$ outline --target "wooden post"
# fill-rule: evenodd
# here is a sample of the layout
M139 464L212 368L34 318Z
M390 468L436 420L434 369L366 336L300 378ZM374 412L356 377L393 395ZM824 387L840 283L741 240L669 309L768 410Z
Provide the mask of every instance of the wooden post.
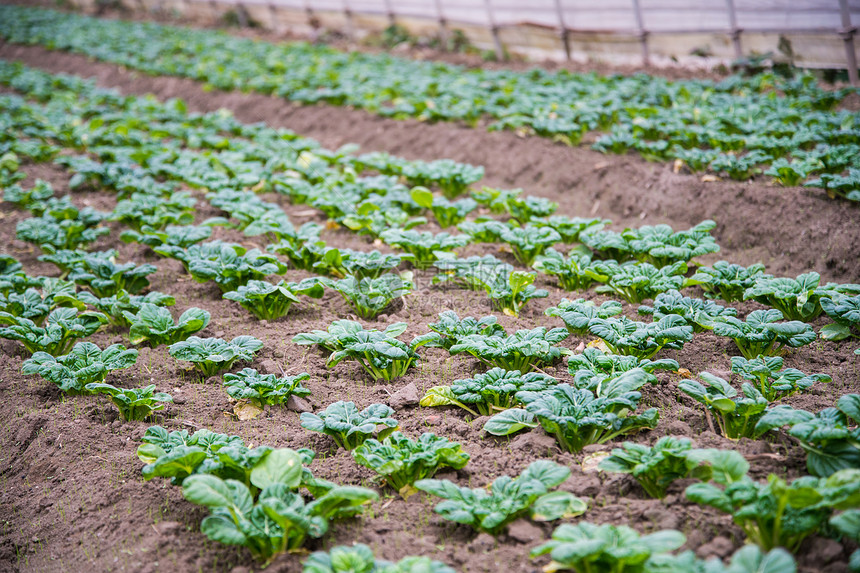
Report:
M385 0L384 2L387 15L389 22L389 26L396 26L396 20L395 13L393 9L391 4L391 0Z
M740 36L742 31L738 26L734 0L726 0L727 11L730 29L730 34L732 41L734 50L735 58L740 59L743 55L743 54Z
M569 37L569 31L565 23L562 5L562 0L555 0L555 6L559 23L559 31L567 61L571 61L571 51Z
M435 4L439 26L439 35L440 43L442 47L442 51L447 51L448 34L446 18L443 11L442 0L435 0Z
M842 37L845 47L849 81L853 87L858 85L858 68L855 47L854 36L856 32L856 28L852 26L849 8L847 0L840 0L840 8L842 28L838 33Z
M353 20L353 15L348 0L343 0L343 6L344 14L346 22L346 34L350 41L355 41L355 30Z
M639 0L632 0L638 31L638 36L640 40L641 46L643 65L649 65L650 61L650 56L647 38L649 33L645 30L643 20L641 8Z
M492 7L491 0L485 0L485 4L489 23L495 46L495 52L498 61L504 61L504 50L499 35L499 28L495 21Z
M314 15L312 6L311 5L310 0L305 0L305 11L308 24L312 31L316 32L316 19Z

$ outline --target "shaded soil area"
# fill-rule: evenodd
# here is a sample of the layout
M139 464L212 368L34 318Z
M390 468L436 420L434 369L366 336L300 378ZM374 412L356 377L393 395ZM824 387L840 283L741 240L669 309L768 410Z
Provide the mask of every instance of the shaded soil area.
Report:
M860 282L859 237L856 208L826 198L821 191L776 188L760 183L705 182L633 156L610 157L537 139L454 126L392 121L353 110L321 106L301 107L268 97L204 91L198 83L172 78L154 78L69 55L7 45L0 47L0 58L19 60L50 71L79 73L129 93L154 93L162 98L182 96L193 110L232 109L239 119L290 128L332 147L355 141L366 150L383 150L410 158L433 159L445 157L487 166L486 184L518 188L559 201L562 214L613 218L616 227L665 222L682 229L709 217L719 222L715 235L723 250L719 257L746 264L762 260L775 275L818 270L827 281ZM110 402L98 397L66 397L42 379L19 374L25 355L18 343L0 342L0 571L250 571L255 567L247 551L210 542L198 530L204 511L184 501L180 489L161 480L143 481L135 450L149 422L122 423ZM439 475L476 488L503 474L516 475L535 459L549 457L570 467L574 475L560 487L587 498L590 508L583 518L596 523L627 524L643 532L666 528L680 529L699 556L726 556L744 543L742 534L726 515L688 503L682 495L687 482L677 482L664 500L650 500L632 478L589 470L588 456L613 445L591 447L579 454L559 453L554 440L538 430L501 440L481 432L483 421L458 410L404 406L395 414L405 434L415 437L427 430L460 442L473 459L462 470ZM289 342L296 333L324 327L351 312L337 293L329 291L321 301L301 301L280 321L259 322L236 304L222 299L217 286L192 282L177 261L160 259L144 246L119 244L116 227L92 249L117 248L121 261L152 262L158 266L151 288L176 296L175 315L194 305L210 311L213 321L199 335L227 338L250 333L266 344L251 366L261 371L286 374L309 373L310 407L317 411L338 400L353 400L361 409L375 402L389 402L393 393L413 383L419 392L485 370L476 360L424 348L419 366L394 383L373 383L355 363L344 362L329 370L319 352ZM325 537L307 545L311 550L356 542L368 543L379 557L392 559L419 553L445 561L460 572L537 572L546 560L528 560L528 551L549 537L554 525L520 521L497 540L443 520L432 511L436 500L422 494L403 501L391 490L380 489L380 498L362 518L336 524ZM200 381L162 348L141 348L136 366L108 375L108 383L133 388L153 383L176 400L157 421L169 429L208 429L242 436L246 444L312 448L320 453L311 467L316 475L342 483L375 487L371 474L325 436L302 430L297 411L272 407L256 420L237 421L219 379ZM647 444L664 435L688 436L700 446L739 449L751 462L753 477L764 479L771 471L792 478L805 474L804 451L786 437L730 442L713 433L701 407L678 391L678 374L661 372L658 384L643 389L643 405L660 408L661 420L656 429L630 438ZM832 405L843 393L860 391L860 358L852 353L854 345L818 341L785 356L786 367L829 374L834 381L786 402L813 411ZM418 274L414 293L366 325L380 329L397 320L409 323L404 340L423 333L441 310L454 310L462 317L492 313L484 294L431 286L430 276ZM729 379L730 357L737 352L731 341L704 332L681 350L660 353L694 373L706 370ZM38 262L38 249L14 239L15 224L28 215L5 203L0 208L0 250L19 258L30 274L57 275L55 267ZM805 543L798 556L802 572L844 573L852 547L816 536ZM561 291L550 277L538 276L538 286L549 290L549 298L532 301L518 319L495 313L507 330L561 325L542 311L578 294ZM67 194L69 174L54 165L24 165L24 172L52 183L59 194ZM326 230L323 237L330 245L368 250L383 247L342 230ZM116 203L110 193L74 192L73 201L106 210ZM280 203L296 224L323 217L269 194L263 199ZM284 555L267 571L300 572L301 555ZM101 346L126 340L122 331L104 330L90 339ZM514 261L496 245L477 245L462 254L490 253ZM235 231L217 227L215 238L253 244ZM197 222L219 213L201 200ZM577 350L590 339L571 336L561 345ZM753 302L737 305L742 316L761 306ZM564 364L546 372L568 381ZM308 275L291 269L284 278L294 281ZM635 306L625 305L625 314L635 318ZM814 322L816 330L828 321L821 317ZM606 300L590 291L584 297Z

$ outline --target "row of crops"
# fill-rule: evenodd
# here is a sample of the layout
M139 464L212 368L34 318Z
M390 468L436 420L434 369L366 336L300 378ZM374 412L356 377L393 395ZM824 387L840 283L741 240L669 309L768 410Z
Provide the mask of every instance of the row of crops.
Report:
M0 36L8 41L76 52L154 74L194 78L219 89L255 91L309 104L319 102L361 108L387 117L433 121L485 122L491 130L509 129L551 138L574 146L590 131L599 134L593 147L603 152L624 154L632 150L653 161L678 161L694 172L707 170L742 181L763 173L782 185L824 188L830 196L860 201L860 145L860 117L857 112L835 109L853 89L830 90L819 87L812 75L800 74L787 79L768 73L749 78L734 76L721 81L669 81L642 74L629 77L534 70L526 72L474 70L441 63L411 61L382 54L342 53L327 47L300 43L271 44L218 33L146 23L99 20L83 16L15 6L1 6L0 11Z
M484 293L497 311L516 316L532 301L549 295L534 284L540 272L570 291L594 290L628 302L648 321L628 318L620 301L563 300L545 312L560 325L506 332L495 316L464 317L448 310L409 343L399 340L407 325L395 322L380 330L349 319L294 337L293 344L318 346L329 367L355 360L375 382L406 377L430 350L471 357L486 365L486 372L428 390L420 406L460 408L465 414L490 416L483 429L496 437L541 428L570 453L656 426L660 412L639 405L661 370L680 372L678 362L657 356L664 349L679 349L704 330L735 342L732 372L740 386L705 371L680 383L680 390L702 404L724 437L760 439L771 432L787 432L807 454L808 476L789 481L772 474L765 483L749 477L749 463L736 451L694 448L687 438L664 437L650 447L626 442L599 463L602 471L632 474L649 496L663 497L674 480L695 478L685 497L731 516L749 542L728 564L675 552L686 540L674 529L643 535L624 525L563 524L531 556L550 555L548 570L679 572L795 571L792 555L814 533L860 542L860 395L848 394L820 413L791 408L784 399L829 381L829 376L783 367L782 352L824 339L847 342L860 336L860 285L821 283L816 272L785 279L769 275L761 265L742 267L723 261L705 268L692 259L718 251L710 220L682 232L663 225L609 231L609 221L556 214L558 204L517 191L470 187L481 180L482 169L449 161L407 161L385 154L354 155L347 149L331 151L287 131L241 124L226 113L189 115L181 102L122 96L75 77L54 75L2 62L0 82L18 93L0 95L0 181L5 199L32 213L17 226L17 237L40 248L40 260L57 266L59 277L30 276L14 258L3 255L0 277L0 337L18 341L31 356L22 367L72 395L107 394L125 420L150 419L173 399L156 387L120 388L105 382L110 373L134 365L139 351L117 343L103 349L85 339L105 327L128 334L129 345L167 346L172 359L193 365L203 379L223 375L224 391L247 407L264 410L308 394L307 375L281 376L235 366L254 360L264 343L250 334L228 340L196 337L212 319L207 310L193 307L174 318L173 295L147 290L158 265L117 262L117 252L86 250L117 223L123 226L122 241L144 244L161 258L178 260L194 281L211 284L259 320L289 320L291 306L336 290L356 316L370 321L411 294L415 269L435 273L435 283ZM358 516L380 494L369 488L334 483L313 475L314 450L247 446L241 437L200 430L193 434L152 426L138 449L145 479L170 478L189 502L209 508L200 530L216 542L245 546L262 565L325 534L336 520ZM548 459L533 462L518 477L500 476L487 488L472 488L432 478L439 469L465 467L470 456L447 437L426 433L414 440L399 432L395 413L388 405L336 401L319 412L301 414L302 428L326 435L405 498L419 490L442 499L435 509L445 519L497 536L519 517L545 522L587 514L588 501L558 489L571 470ZM314 553L304 562L305 571L452 571L427 557L407 557L395 564L377 560L366 546L358 545ZM28 162L54 162L71 173L70 188L114 191L118 203L111 213L79 206L43 181L27 183L24 165ZM387 254L327 246L321 235L338 225L389 247ZM295 227L279 204L261 199L262 192L317 209L328 221ZM210 238L220 226L266 244L262 250ZM599 341L577 355L561 344L573 334ZM766 305L741 319L729 304L743 299ZM292 267L311 275L298 282L269 282ZM544 367L566 361L570 377L563 381L544 373ZM199 221L202 200L222 214ZM809 322L822 314L832 319L816 333ZM494 256L501 244L516 265ZM462 257L457 250L480 249L485 254ZM699 288L705 299L681 294ZM851 563L860 570L860 552Z

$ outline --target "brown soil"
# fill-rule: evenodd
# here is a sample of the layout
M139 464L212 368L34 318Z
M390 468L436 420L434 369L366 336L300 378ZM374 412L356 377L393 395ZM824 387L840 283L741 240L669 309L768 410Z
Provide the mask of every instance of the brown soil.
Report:
M702 182L696 176L673 173L670 166L645 162L636 156L615 157L507 133L489 133L454 125L391 121L359 111L321 106L303 107L263 96L203 91L197 83L174 78L154 78L71 55L2 44L0 56L52 71L82 74L129 93L154 93L161 98L182 97L193 110L231 109L243 121L265 121L272 127L289 127L332 148L349 142L411 158L449 158L487 166L486 184L519 188L561 202L560 213L613 218L616 227L666 222L681 229L711 217L719 223L714 236L723 247L720 257L745 264L762 260L775 275L818 270L827 281L860 282L859 232L856 207L827 199L821 191L776 188L762 183ZM0 453L0 571L247 571L255 567L246 551L209 542L197 529L204 512L183 500L180 489L160 480L143 482L135 450L149 422L121 423L112 404L95 397L66 397L40 379L19 374L24 353L18 344L0 340ZM414 436L428 430L458 441L473 458L463 470L441 476L476 487L502 474L517 475L529 462L547 456L572 468L573 476L561 487L589 499L588 521L631 525L642 531L676 527L688 536L687 546L702 556L725 556L744 542L730 518L685 502L682 483L675 484L666 500L650 500L631 478L583 471L585 455L612 445L575 455L558 453L554 441L537 430L511 439L494 439L481 432L482 423L459 411L408 407L396 413L404 433ZM178 313L193 305L209 309L213 320L200 336L254 334L266 344L252 368L289 373L309 372L310 402L316 411L337 400L354 400L359 407L386 401L391 393L411 382L421 391L480 371L478 362L431 349L423 351L420 366L392 384L373 384L353 362L327 369L320 354L289 342L296 333L321 328L350 312L338 295L329 292L321 302L298 304L287 317L264 325L233 303L222 299L216 287L191 282L176 261L161 260L141 245L115 245L115 232L94 244L94 249L118 248L121 259L155 263L159 268L151 288L175 295ZM445 561L461 572L536 572L545 562L528 560L527 551L548 537L554 525L523 526L497 540L445 521L433 513L434 500L421 494L406 502L384 489L381 498L363 518L337 525L310 549L362 541L387 560L420 553ZM372 486L371 475L325 437L301 430L296 412L273 407L257 420L238 422L231 414L231 402L216 379L199 384L162 348L142 348L136 366L109 376L110 383L131 387L154 383L177 400L158 421L170 429L206 428L242 436L248 444L313 448L321 454L311 467L317 475L344 483ZM661 373L659 384L644 390L644 402L661 410L659 428L632 438L647 443L667 434L694 437L699 446L736 448L751 460L753 476L764 478L770 471L793 478L805 472L803 450L784 437L734 443L712 433L701 408L677 391L678 375ZM852 345L819 341L786 355L786 366L829 374L834 381L787 402L814 411L832 405L841 394L860 391L857 358ZM415 293L370 324L379 328L400 319L410 325L403 339L425 332L426 324L445 308L476 317L491 312L483 294L433 287L426 276L417 276ZM709 334L700 334L682 350L662 353L696 374L704 369L728 378L733 343ZM814 537L797 555L803 571L844 572L851 547ZM0 239L30 274L56 274L54 267L37 262L38 250L14 239L14 226L26 214L2 204ZM507 330L559 325L542 312L567 295L545 276L538 279L551 296L530 303L518 319L499 316ZM26 165L24 171L51 182L61 195L67 193L68 173L51 165ZM331 245L371 249L366 240L338 229L323 236ZM75 192L74 201L109 210L115 201L108 193ZM270 571L300 571L300 556L278 558ZM108 329L91 337L100 346L123 341L122 333ZM273 196L296 222L308 220L307 212ZM218 229L218 238L248 242L234 232ZM571 336L563 345L573 349L587 340ZM738 305L742 315L759 306L755 302ZM199 209L200 220L216 213L210 208ZM306 274L289 270L287 280L301 279ZM547 370L565 380L566 368ZM497 247L483 245L474 252L491 252Z

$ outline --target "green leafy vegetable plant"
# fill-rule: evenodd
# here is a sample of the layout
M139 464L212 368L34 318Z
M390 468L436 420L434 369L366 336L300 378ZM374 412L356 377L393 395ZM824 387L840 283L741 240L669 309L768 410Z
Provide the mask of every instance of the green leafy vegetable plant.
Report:
M631 320L625 317L595 318L589 322L588 331L595 336L599 337L613 353L634 356L640 359L646 359L651 358L664 348L679 349L693 338L693 330L681 316L670 314L653 323L645 323Z
M523 373L529 373L533 368L552 364L560 360L569 351L556 345L569 336L565 328L556 328L547 330L544 326L529 330L519 330L513 334L505 336L490 336L479 334L468 335L462 338L448 350L453 354L465 352L492 366L497 366L506 370L517 370Z
M108 394L111 400L118 408L121 418L126 421L143 420L150 416L155 412L162 410L166 407L166 403L173 403L172 396L162 392L157 392L154 384L142 388L128 389L119 388L106 383L90 383L85 386L86 392L96 394L101 393Z
M795 438L807 454L807 468L810 474L821 477L827 477L840 470L851 468L860 469L860 394L845 394L839 398L835 408L826 408L815 414L786 405L780 405L770 409L759 420L756 427L756 433L762 434L768 431L787 426L789 435Z
M581 336L587 336L589 325L593 319L606 319L621 314L622 310L621 304L616 301L607 301L598 306L594 302L583 299L570 300L563 298L557 307L550 307L545 310L545 315L559 317L565 324L570 334Z
M144 295L132 295L123 289L108 297L98 297L86 291L82 291L76 295L77 299L81 303L94 307L98 311L107 315L110 324L122 327L130 327L130 322L124 313L127 312L133 316L139 313L144 304L152 304L160 307L171 306L175 304L174 297L154 290Z
M548 227L554 229L561 237L562 242L570 244L579 242L579 238L581 233L591 230L599 230L612 221L604 219L594 218L569 217L564 215L555 215L544 218L532 218L529 223L536 227Z
M757 277L753 284L744 293L744 300L754 300L761 303L779 310L786 319L808 322L821 314L822 310L820 298L830 293L860 292L860 285L839 285L829 284L824 287L819 287L820 275L815 272L800 274L796 279L761 276Z
M358 572L375 573L455 573L455 570L441 562L425 557L406 556L395 563L375 558L371 549L363 544L357 543L350 546L335 546L329 552L319 551L312 553L304 563L303 573L354 573Z
M468 453L462 451L459 444L431 433L424 433L418 439L413 441L397 430L382 440L368 439L352 451L353 457L357 463L374 471L384 480L385 484L396 490L405 498L414 492L413 484L418 480L430 478L443 468L461 469L471 459Z
M163 229L159 229L145 225L138 231L126 230L121 233L120 238L125 243L137 242L154 249L163 246L174 247L184 249L212 237L212 227L208 225L183 225L179 226L169 225Z
M658 369L674 371L678 371L679 365L677 361L670 359L661 359L657 360L641 359L634 356L605 353L600 349L595 347L586 347L581 354L573 354L568 357L568 373L574 377L574 386L578 388L585 388L595 391L601 385L625 372L638 368L650 373Z
M380 380L390 381L401 376L420 359L414 348L418 346L414 343L409 345L382 332L374 331L360 331L343 344L342 348L331 353L326 364L329 368L344 360L353 360L359 363L375 381Z
M411 263L420 268L426 268L436 260L445 257L444 253L451 253L456 249L467 245L470 241L470 237L464 234L458 235L451 235L445 232L434 235L430 231L420 232L412 230L390 229L380 234L380 239L387 244L405 251L412 255Z
M533 268L545 274L557 277L561 288L568 291L586 290L592 285L593 279L589 272L596 273L596 263L592 263L591 255L574 250L570 251L567 258L553 248L549 248L541 255L536 257Z
M767 551L779 547L795 553L803 540L826 525L834 510L855 508L860 502L860 470L851 469L839 471L826 478L802 477L789 482L771 473L766 483L756 482L746 476L740 479L731 479L726 475L715 474L712 479L715 483L699 483L688 486L685 493L687 498L699 504L711 506L724 513L732 515L733 520L745 533L748 541Z
M692 328L694 332L702 332L712 328L714 318L721 316L737 316L737 310L730 307L725 307L713 302L696 298L686 297L676 290L671 290L657 295L652 306L641 305L637 312L642 315L651 315L656 322L666 316L672 314L682 316Z
M541 254L550 247L561 241L561 236L554 229L547 227L536 227L527 225L520 228L507 228L500 235L501 242L509 245L517 261L529 268Z
M649 298L654 298L661 293L672 290L677 290L692 283L683 276L687 269L686 263L682 261L666 266L658 268L648 263L636 263L630 262L620 265L612 261L605 261L594 266L587 274L597 282L603 283L595 289L597 293L611 293L619 296L631 303L640 303Z
M206 256L188 257L187 266L190 274L198 282L204 283L212 281L224 292L237 290L239 286L245 285L251 280L262 280L273 274L283 274L288 268L273 255L263 253L257 248L246 251L242 246L227 244L221 244L217 252L212 256Z
M860 544L860 510L856 509L850 509L830 518L829 525L846 539L853 541L854 544ZM849 569L853 572L860 571L860 549L856 549L851 555L849 559Z
M251 280L245 285L239 286L237 290L224 293L223 298L237 302L256 317L262 320L274 320L287 314L292 304L299 301L298 295L304 295L314 298L321 298L324 293L324 285L316 278L307 278L298 283L282 281L275 285L265 281Z
M558 208L559 204L546 198L533 196L522 196L518 194L508 196L504 203L505 209L511 217L521 224L526 224L535 218L541 218L548 217L554 213Z
M839 341L851 337L860 338L860 294L852 297L846 296L832 295L834 296L822 296L820 302L822 309L834 322L826 325L820 330L821 337L827 340Z
M811 326L803 322L795 321L779 322L783 317L781 311L774 309L752 311L743 322L735 317L718 317L713 322L713 331L716 335L732 338L742 355L748 359L752 359L758 356L774 356L782 353L785 348L795 348L812 343L816 337L815 333Z
M231 368L235 361L252 361L256 352L263 348L263 342L254 337L247 335L242 335L234 338L229 342L219 338L201 338L192 336L183 341L176 342L169 346L169 354L176 359L193 363L194 367L200 372L203 378L208 378Z
M525 404L525 409L509 409L494 416L484 425L484 430L494 435L508 435L525 428L533 428L540 424L547 433L554 436L564 450L571 452L577 452L587 445L603 443L618 436L656 427L659 415L657 409L652 408L635 415L641 395L638 389L654 380L654 376L638 368L624 373L603 386L598 393L585 389L577 389L567 384L559 384L542 392L519 392L516 396L519 401Z
M559 381L543 373L531 372L524 374L517 370L509 371L496 367L483 374L476 374L473 378L456 380L449 386L438 386L430 388L420 402L420 406L457 406L469 412L475 416L490 415L518 404L516 393L520 391L540 392L556 385Z
M237 400L244 400L261 409L268 405L274 405L285 404L291 396L303 397L310 394L310 390L302 386L301 382L310 379L310 374L303 373L293 376L285 376L279 377L274 374L260 374L257 370L250 368L245 368L237 373L228 373L224 375L223 384L228 395Z
M413 341L413 345L425 345L429 347L436 347L448 350L461 339L470 335L497 336L505 336L505 330L497 321L497 317L490 315L477 319L470 316L460 319L456 312L449 310L439 313L439 322L427 324L431 332L417 337Z
M580 515L587 509L586 502L567 492L551 491L569 477L570 472L568 468L547 460L539 460L531 463L518 477L501 476L495 479L488 489L461 487L447 480L426 479L415 482L415 488L446 500L436 505L434 511L446 519L470 526L477 530L494 535L502 533L512 521L526 515L537 521L548 521Z
M83 257L79 264L72 266L68 279L79 285L83 285L89 288L95 296L100 298L112 296L123 290L135 295L150 285L147 275L154 273L158 270L154 265L148 264L137 266L132 262L117 265L113 260L116 255L116 251L110 250L106 252L87 254Z
M706 220L687 230L675 232L669 225L644 226L634 229L626 229L622 232L622 236L629 241L630 249L638 260L651 264L658 268L674 265L680 262L685 263L698 256L717 252L721 250L709 232L717 226L713 220Z
M759 390L749 383L743 383L741 395L725 380L707 372L703 372L699 375L706 385L694 380L682 380L679 384L679 389L703 405L716 419L720 432L729 439L738 439L742 437L755 438L760 434L755 425L764 414L769 403Z
M357 316L367 319L371 319L377 316L394 301L410 293L413 286L410 273L403 276L391 273L386 273L377 278L366 278L360 279L350 276L340 280L320 279L320 283L339 292L344 299L350 304Z
M764 274L765 267L761 264L755 264L745 267L725 261L718 261L711 267L700 267L692 278L704 291L707 298L719 298L727 302L740 301L744 299L744 293L755 283L757 278L762 276L771 277Z
M383 254L376 250L370 252L356 251L349 249L341 249L341 255L342 259L341 264L345 275L352 275L358 279L369 278L378 278L386 272L395 268L404 260L408 258L392 254Z
M392 416L394 412L390 407L382 404L372 404L360 412L354 402L338 401L328 406L324 411L317 414L303 412L300 417L302 427L311 431L323 433L331 437L338 446L351 451L376 434L379 441L383 440L398 428L398 423ZM382 425L382 429L377 428Z
M351 320L343 319L334 321L328 326L326 331L318 330L297 334L292 340L295 344L304 345L318 345L325 351L330 353L343 349L345 345L356 340L356 335L360 332L367 332L361 323ZM387 338L395 338L401 335L409 326L404 322L398 322L390 325L382 332ZM377 329L370 329L371 332Z
M27 351L34 354L40 351L52 356L60 356L68 353L75 341L80 338L84 338L96 332L100 327L108 322L107 316L99 312L87 311L79 313L75 308L62 307L54 310L46 317L44 327L37 326L32 320L5 315L0 318L7 326L0 329L0 337L21 342Z
M136 315L128 311L123 311L123 315L130 325L129 338L130 342L136 345L147 341L153 348L162 344L172 344L186 339L190 336L206 327L210 320L210 312L194 307L188 309L180 315L179 319L175 323L169 309L150 303L143 303Z
M813 374L807 375L799 370L792 368L782 369L783 361L782 357L758 357L751 360L736 356L731 358L732 372L746 379L757 383L760 391L769 402L785 398L799 391L808 391L816 382L827 383L832 381L830 376L823 374Z
M22 364L23 374L38 374L47 380L54 383L63 391L70 394L85 394L89 383L100 382L104 380L108 372L132 366L137 361L138 351L116 344L109 346L104 351L92 342L78 342L68 354L55 357L45 352L36 352Z
M495 219L487 219L479 218L474 221L466 221L459 224L458 229L470 237L470 243L495 243L499 241L501 234L511 227Z
M453 202L443 197L434 197L431 191L422 187L417 187L412 189L411 194L412 199L419 205L424 208L430 210L440 227L444 229L454 226L463 221L467 215L477 207L477 203L473 199L468 198Z

